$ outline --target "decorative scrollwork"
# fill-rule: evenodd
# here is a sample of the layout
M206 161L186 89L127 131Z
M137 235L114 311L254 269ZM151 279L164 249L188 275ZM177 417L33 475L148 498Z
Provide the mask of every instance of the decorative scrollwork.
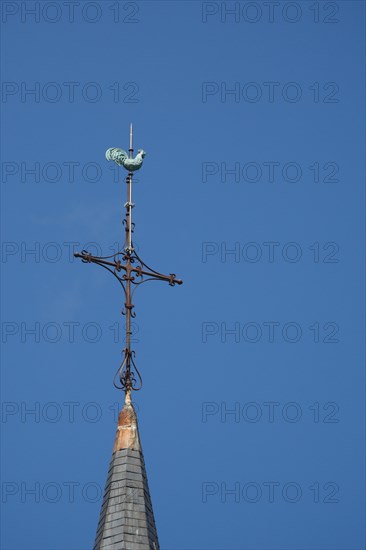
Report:
M138 369L135 363L134 358L136 354L134 350L128 350L127 348L123 350L125 355L122 363L118 369L114 377L113 382L114 386L118 389L122 389L126 391L137 391L141 390L142 386L142 378ZM119 383L115 381L118 379Z

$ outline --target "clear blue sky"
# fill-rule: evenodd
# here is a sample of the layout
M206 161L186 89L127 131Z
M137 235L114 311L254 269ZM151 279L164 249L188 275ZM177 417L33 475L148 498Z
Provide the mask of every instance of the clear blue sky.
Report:
M114 437L117 411L123 397L111 384L123 347L120 311L124 299L114 279L98 267L73 261L69 251L86 248L106 255L123 238L121 222L125 191L122 171L119 183L104 156L107 147L128 147L128 123L134 122L135 147L148 151L135 188L135 241L145 262L165 273L174 271L185 280L181 288L151 282L135 293L137 360L145 385L135 400L162 550L361 550L364 546L364 240L364 3L360 1L318 2L106 2L2 2L3 151L2 162L3 277L2 450L3 550L86 550L92 547Z

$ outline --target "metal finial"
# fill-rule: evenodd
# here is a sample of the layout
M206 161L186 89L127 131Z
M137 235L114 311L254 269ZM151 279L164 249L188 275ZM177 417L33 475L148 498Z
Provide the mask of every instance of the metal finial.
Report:
M127 200L124 206L126 210L124 222L126 235L123 250L109 256L97 257L84 250L80 253L75 253L74 256L81 258L84 263L94 263L100 265L113 274L123 288L125 299L124 308L121 313L126 317L126 345L123 351L123 360L115 375L114 382L115 387L126 391L126 399L130 400L130 390L139 390L142 386L142 378L134 360L136 353L131 348L131 319L135 317L134 306L132 302L132 297L137 287L148 280L158 280L167 282L171 286L180 285L183 281L176 278L175 274L164 275L154 270L142 261L133 247L132 233L134 232L134 225L132 221L132 210L134 206L132 199L132 191L133 173L141 168L146 153L141 149L133 160L133 135L131 122L130 129L130 139L129 156L124 150L117 148L111 148L107 150L106 155L107 160L112 160L127 170L128 174L126 178L127 190Z

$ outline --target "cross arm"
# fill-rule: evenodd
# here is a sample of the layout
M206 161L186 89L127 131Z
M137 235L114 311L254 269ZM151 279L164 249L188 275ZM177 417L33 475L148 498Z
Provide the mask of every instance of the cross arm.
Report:
M141 266L133 267L129 261L124 264L119 260L115 261L109 261L106 259L92 255L85 251L80 252L82 253L74 253L74 257L81 258L84 263L94 263L113 268L118 272L124 269L127 277L132 273L136 274L139 277L145 276L168 282L172 287L176 284L180 285L184 282L180 279L177 279L175 274L164 275L148 268L145 269ZM144 263L138 258L141 264L146 267Z

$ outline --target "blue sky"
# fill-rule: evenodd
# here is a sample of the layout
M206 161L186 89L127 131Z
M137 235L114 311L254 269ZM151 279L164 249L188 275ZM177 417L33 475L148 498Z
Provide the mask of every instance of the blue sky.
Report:
M129 123L134 123L134 145L148 152L134 189L135 244L146 263L165 273L175 272L184 279L184 286L172 288L162 283L143 286L136 294L135 347L144 382L143 390L134 396L162 550L361 550L364 546L364 150L364 2L108 2L2 2L2 242L2 440L3 550L87 550L93 543L122 394L111 383L123 346L122 294L117 284L104 270L72 260L72 250L88 249L107 255L123 240L121 221L125 199L124 176L107 163L104 150L113 146L128 148Z

